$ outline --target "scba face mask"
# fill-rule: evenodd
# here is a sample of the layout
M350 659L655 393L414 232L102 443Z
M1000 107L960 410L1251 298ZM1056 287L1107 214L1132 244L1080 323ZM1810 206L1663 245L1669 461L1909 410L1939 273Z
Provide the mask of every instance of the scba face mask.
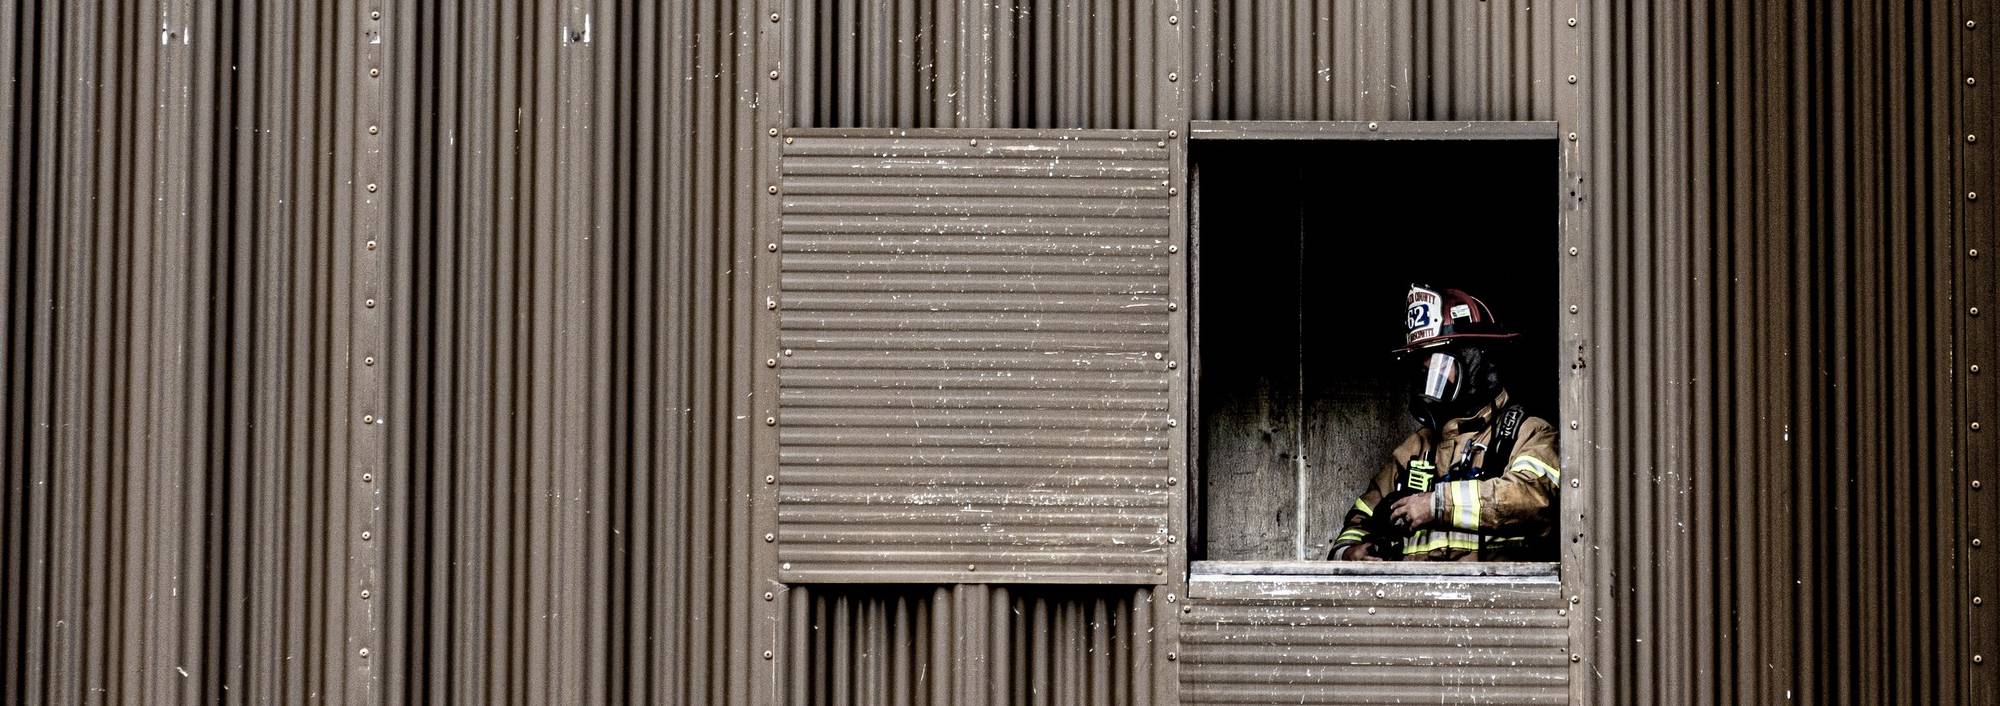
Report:
M1460 398L1463 389L1464 369L1456 355L1445 352L1434 352L1420 358L1420 378L1419 397L1428 405L1435 407L1447 407Z

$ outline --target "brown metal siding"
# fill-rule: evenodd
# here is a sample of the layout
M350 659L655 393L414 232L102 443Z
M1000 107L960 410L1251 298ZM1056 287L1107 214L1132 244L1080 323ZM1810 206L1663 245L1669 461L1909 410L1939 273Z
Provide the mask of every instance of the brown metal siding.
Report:
M1315 580L1276 580L1244 576L1225 580L1196 577L1183 626L1183 649L1179 657L1183 704L1246 704L1473 703L1530 704L1567 702L1567 611L1555 579L1480 578L1400 580L1390 577L1326 577Z
M749 703L752 697L750 492L752 257L756 220L756 116L743 97L758 71L754 36L766 24L749 3L435 4L423 6L407 98L415 108L407 154L417 222L407 247L405 347L400 365L410 421L390 474L403 538L393 559L398 645L390 699L434 701Z
M1991 609L1972 606L1964 578L1974 539L1992 528L1962 515L1970 475L1991 474L1991 458L1959 458L1953 450L1990 396L1954 394L1972 359L1955 333L1976 324L1954 271L1977 265L1960 238L1990 240L1990 233L1952 229L1955 212L1987 203L1983 188L1955 183L1964 136L1952 125L1960 94L1987 89L1984 75L1971 88L1953 50L1979 6L1938 3L1743 3L1592 5L1579 19L1597 32L1585 76L1591 102L1585 137L1588 238L1578 242L1590 289L1579 299L1582 339L1574 365L1588 383L1580 434L1564 439L1592 514L1572 537L1581 608L1576 626L1578 697L1605 704L1639 701L1961 703L1970 677L1992 668L1970 660L1992 633L1961 632Z
M1171 515L1170 390L1170 215L1172 178L1164 132L892 131L790 131L783 149L781 277L779 298L778 410L778 553L784 581L1151 582L1159 580L1177 531Z
M0 70L6 73L0 165L11 185L4 202L4 410L6 486L4 600L4 702L372 699L378 695L369 661L381 622L358 593L376 574L370 494L353 471L380 464L382 449L373 420L384 387L356 370L358 353L381 342L384 327L371 311L383 264L360 244L382 226L386 205L361 187L381 173L361 126L388 107L365 73L382 55L364 44L373 27L357 2L332 3L303 12L290 8L172 2L152 5L9 3L0 8Z
M1159 664L1153 652L1154 589L1143 587L1004 586L967 584L952 586L879 586L801 587L793 591L786 653L787 704L992 704L1157 704L1151 676Z

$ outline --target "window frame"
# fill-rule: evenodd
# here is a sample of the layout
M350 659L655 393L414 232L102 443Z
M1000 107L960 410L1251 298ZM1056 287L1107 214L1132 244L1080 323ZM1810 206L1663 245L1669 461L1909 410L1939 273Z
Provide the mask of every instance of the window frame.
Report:
M1188 125L1189 155L1184 176L1189 194L1187 220L1189 255L1187 273L1181 284L1187 288L1189 306L1187 335L1188 380L1184 432L1186 436L1187 529L1195 546L1208 546L1203 490L1208 482L1201 462L1203 421L1200 402L1202 360L1200 346L1201 168L1192 148L1198 142L1259 141L1357 142L1362 141L1545 141L1552 150L1561 148L1560 126L1554 121L1255 121L1193 120ZM1397 582L1545 583L1562 581L1565 549L1552 562L1352 562L1317 560L1198 560L1188 562L1186 574L1190 598L1201 597L1202 587L1247 581L1260 583ZM1570 519L1581 514L1566 506L1558 514L1558 537L1572 536ZM1575 379L1565 375L1558 380L1558 400L1576 400ZM1566 275L1557 281L1555 307L1574 293ZM1551 175L1552 196L1559 197L1568 185L1561 168ZM1559 318L1565 341L1573 323ZM1560 502L1571 503L1575 498L1559 489ZM1558 237L1566 230L1558 213Z

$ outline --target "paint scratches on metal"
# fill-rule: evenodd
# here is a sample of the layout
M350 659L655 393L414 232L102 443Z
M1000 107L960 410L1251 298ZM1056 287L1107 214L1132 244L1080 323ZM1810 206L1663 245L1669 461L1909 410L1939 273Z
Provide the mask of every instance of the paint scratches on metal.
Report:
M767 361L779 370L778 548L785 581L1159 582L1171 542L1169 435L1176 433L1170 410L1169 164L1164 132L857 130L791 132L783 151L780 347Z
M1153 651L1153 588L960 585L950 586L818 586L792 590L785 663L788 704L908 704L913 705L1156 704L1152 676L1159 663Z
M1179 657L1183 704L1250 704L1471 703L1538 704L1568 701L1568 620L1555 578L1394 578L1362 577L1279 580L1263 577L1197 578L1190 586L1189 610L1182 620L1183 647Z
M19 703L378 700L381 619L364 592L382 572L376 507L364 480L384 459L381 380L360 373L362 353L384 343L386 265L364 252L364 241L383 231L396 206L380 149L363 128L394 110L377 80L393 45L372 45L381 23L358 2L332 2L303 11L288 4L9 4L0 7L0 69L9 88L0 104L0 169L9 179L9 197L0 200L1 428L5 428L5 564L0 569L5 651L0 701ZM368 5L394 19L397 2Z

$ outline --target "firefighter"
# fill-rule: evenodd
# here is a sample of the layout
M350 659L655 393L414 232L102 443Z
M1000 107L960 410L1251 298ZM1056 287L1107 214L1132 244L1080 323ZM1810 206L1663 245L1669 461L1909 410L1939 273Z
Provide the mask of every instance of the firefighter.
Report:
M1411 409L1421 427L1401 444L1349 510L1329 552L1329 558L1347 560L1554 561L1556 505L1560 476L1556 430L1543 419L1529 416L1508 398L1496 353L1519 335L1503 326L1483 302L1463 291L1412 286L1408 295L1405 346L1394 351L1411 379Z

